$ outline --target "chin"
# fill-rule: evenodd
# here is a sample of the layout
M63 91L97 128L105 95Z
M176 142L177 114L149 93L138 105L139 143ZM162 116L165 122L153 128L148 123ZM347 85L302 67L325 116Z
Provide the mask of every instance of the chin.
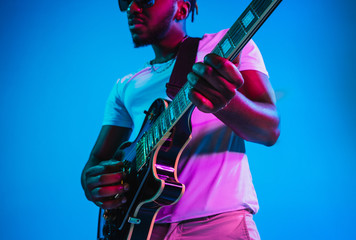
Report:
M134 45L135 48L146 46L151 44L151 40L150 42L149 40L138 36L139 35L134 34L133 33L132 38Z
M138 39L133 39L134 47L137 48L145 46L150 45L150 43L140 40L142 39L136 40Z

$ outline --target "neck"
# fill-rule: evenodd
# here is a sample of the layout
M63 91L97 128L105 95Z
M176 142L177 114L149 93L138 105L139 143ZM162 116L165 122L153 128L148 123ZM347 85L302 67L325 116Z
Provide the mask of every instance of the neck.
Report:
M186 31L182 31L175 34L168 35L164 38L157 44L153 44L152 47L154 51L155 55L155 59L152 60L151 63L162 63L167 61L175 57L176 55L181 42L185 39L186 35Z

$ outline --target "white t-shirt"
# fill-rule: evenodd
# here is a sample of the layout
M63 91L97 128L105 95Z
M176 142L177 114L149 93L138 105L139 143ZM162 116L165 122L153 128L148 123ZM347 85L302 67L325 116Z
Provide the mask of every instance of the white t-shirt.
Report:
M248 209L256 213L259 207L256 194L254 188L246 154L241 150L244 141L212 114L206 114L195 108L191 116L192 132L192 138L183 152L178 165L178 180L185 185L185 193L175 205L163 207L157 215L156 222L173 222L202 217L235 210ZM174 59L165 63L152 65L147 64L135 74L130 74L118 80L111 92L107 102L104 118L103 125L111 125L132 128L131 140L135 139L139 132L145 116L144 111L148 109L156 98L170 99L166 94L166 84L169 80L175 61ZM251 39L242 51L238 67L239 71L248 70L256 70L268 75L261 54L255 43ZM203 61L204 55L209 54L228 30L223 30L216 34L205 34L199 44L196 62Z

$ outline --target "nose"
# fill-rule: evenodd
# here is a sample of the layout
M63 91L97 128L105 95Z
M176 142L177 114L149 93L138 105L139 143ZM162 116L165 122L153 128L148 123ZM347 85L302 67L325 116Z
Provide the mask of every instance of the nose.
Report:
M128 7L127 12L127 13L132 14L136 12L137 14L137 12L142 13L142 7L139 6L136 2L137 1L132 1Z

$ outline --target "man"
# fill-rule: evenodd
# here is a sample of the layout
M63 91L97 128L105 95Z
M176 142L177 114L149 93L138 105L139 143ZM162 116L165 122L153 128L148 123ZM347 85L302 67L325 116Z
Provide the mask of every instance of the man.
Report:
M242 139L263 144L269 146L275 143L279 135L279 118L276 110L274 93L270 84L261 55L256 45L251 41L245 47L237 60L233 63L214 54L207 55L222 37L226 31L215 34L206 34L199 43L196 63L187 78L192 87L188 97L196 107L191 115L192 131L192 138L180 158L178 169L179 181L186 185L186 191L180 201L174 205L162 208L157 216L151 239L259 239L259 234L251 216L258 211L258 204L250 173ZM156 98L167 98L165 86L172 71L179 46L186 38L185 22L196 2L185 0L156 0L153 5L146 1L129 1L127 12L129 27L135 47L151 45L156 56L139 71L118 80L108 99L102 128L82 174L82 184L87 198L101 208L108 209L116 208L126 203L125 192L129 191L129 185L124 182L124 175L121 171L122 163L111 160L120 144L137 136L144 118L144 112Z

